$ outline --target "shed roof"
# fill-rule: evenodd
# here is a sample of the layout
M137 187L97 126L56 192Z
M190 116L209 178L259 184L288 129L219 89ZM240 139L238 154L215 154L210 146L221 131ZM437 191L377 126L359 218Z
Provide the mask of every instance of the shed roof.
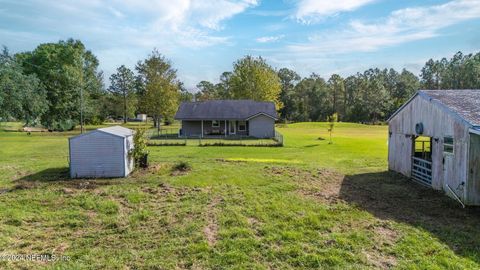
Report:
M94 132L101 132L120 137L126 137L130 136L134 134L134 131L130 129L119 126L113 126L111 127L101 128L94 130L90 132L85 133L69 138L70 139L74 139L80 137L85 136Z
M277 119L277 115L274 102L268 102L248 100L210 100L212 101L192 102L185 102L181 103L174 119L185 120L244 120L259 114L264 114L272 118Z
M118 126L111 126L113 127L100 128L97 130L104 132L114 135L122 137L127 137L133 135L134 131L130 129L124 127Z
M408 101L389 118L388 122L411 101L417 96L419 96L433 100L441 104L451 112L455 114L468 123L473 126L480 126L480 89L470 89L466 90L420 90Z

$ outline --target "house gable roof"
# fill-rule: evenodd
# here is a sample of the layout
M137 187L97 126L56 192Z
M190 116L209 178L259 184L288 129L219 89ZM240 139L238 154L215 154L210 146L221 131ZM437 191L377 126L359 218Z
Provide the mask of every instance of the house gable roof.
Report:
M174 119L185 120L245 120L259 114L263 114L276 120L277 118L277 114L274 102L268 102L248 100L210 100L212 101L192 102L185 102L181 103Z
M388 119L389 121L418 95L429 100L436 102L458 117L472 126L480 126L480 89L474 90L420 90L413 96Z

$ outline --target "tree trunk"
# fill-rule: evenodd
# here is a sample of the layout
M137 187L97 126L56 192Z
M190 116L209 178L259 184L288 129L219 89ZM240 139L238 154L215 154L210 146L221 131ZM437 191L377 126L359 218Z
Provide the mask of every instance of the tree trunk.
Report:
M124 122L126 125L127 121L127 99L125 91L124 93Z

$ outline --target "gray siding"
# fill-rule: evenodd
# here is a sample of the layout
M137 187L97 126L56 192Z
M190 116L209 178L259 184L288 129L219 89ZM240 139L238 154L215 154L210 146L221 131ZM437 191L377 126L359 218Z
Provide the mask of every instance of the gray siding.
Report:
M392 118L389 123L389 169L403 174L409 177L411 176L412 136L416 135L415 126L418 123L423 123L424 127L423 136L432 137L432 188L439 190L447 190L446 185L448 184L452 189L456 189L461 183L467 181L468 147L469 149L469 126L461 119L447 110L444 106L419 95L418 95ZM454 156L449 158L453 158L453 166L449 168L444 167L443 137L451 135L454 139ZM460 198L466 199L466 190L457 192Z
M253 137L262 138L271 138L275 136L275 120L269 117L263 115L259 115L249 120L249 135Z
M184 120L183 122L182 120L182 135L185 136L200 136L201 134L201 122L199 121L188 121Z
M93 132L76 137L70 139L70 174L72 178L88 178L111 177L125 177L133 168L133 161L130 169L126 170L126 160L128 154L125 143L126 138L113 135L98 131L91 131ZM133 141L131 145L133 146Z

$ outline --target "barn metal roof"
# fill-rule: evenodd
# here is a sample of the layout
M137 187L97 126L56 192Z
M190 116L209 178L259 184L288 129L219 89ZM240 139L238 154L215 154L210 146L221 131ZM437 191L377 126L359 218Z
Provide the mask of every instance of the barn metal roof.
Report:
M411 101L418 95L428 99L433 100L441 104L447 109L471 125L472 126L480 127L480 89L468 89L466 90L420 90L392 115L388 120L389 121Z
M267 102L248 100L210 100L212 101L192 102L182 102L175 116L175 119L184 120L245 120L259 114L263 114L272 118L277 119L277 115L274 102Z

